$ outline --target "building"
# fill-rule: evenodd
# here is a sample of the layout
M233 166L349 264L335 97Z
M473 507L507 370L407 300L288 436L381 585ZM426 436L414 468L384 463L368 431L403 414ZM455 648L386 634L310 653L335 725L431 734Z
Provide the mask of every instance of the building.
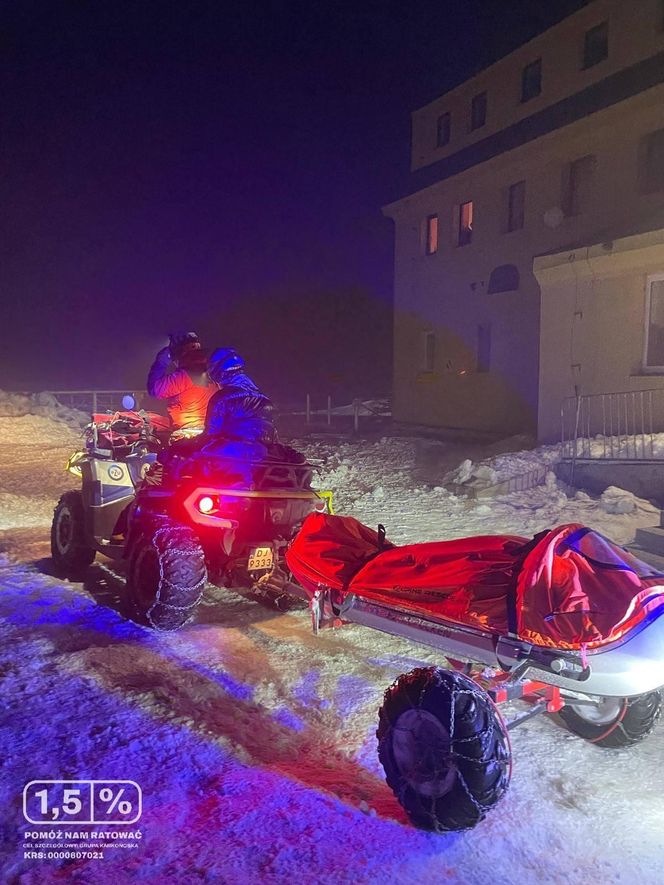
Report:
M412 115L412 192L383 209L395 224L395 315L394 416L407 422L501 432L534 432L544 441L559 437L561 404L567 397L664 387L664 3L660 0L596 0Z

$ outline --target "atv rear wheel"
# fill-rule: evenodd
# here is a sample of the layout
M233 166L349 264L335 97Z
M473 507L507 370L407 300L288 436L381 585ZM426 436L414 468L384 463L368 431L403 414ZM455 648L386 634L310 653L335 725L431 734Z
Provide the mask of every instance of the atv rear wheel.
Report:
M509 783L511 772L511 749L505 724L490 698L469 678L459 673L439 668L419 668L402 676L386 691L383 704L379 711L378 752L389 784L414 825L437 832L468 829L475 826L502 797Z
M51 550L52 560L56 570L69 577L80 578L95 558L96 550L87 543L85 536L84 508L81 491L71 489L61 496L55 509L51 529Z
M194 532L188 527L165 519L152 534L139 537L133 547L129 562L127 581L127 594L138 621L160 630L174 630L184 625L192 615L201 597L207 578L207 572L203 550Z
M582 704L566 703L558 713L571 731L592 743L602 747L619 748L630 746L642 740L650 734L659 718L661 710L661 695L657 690L643 695L629 698L597 698L597 704Z

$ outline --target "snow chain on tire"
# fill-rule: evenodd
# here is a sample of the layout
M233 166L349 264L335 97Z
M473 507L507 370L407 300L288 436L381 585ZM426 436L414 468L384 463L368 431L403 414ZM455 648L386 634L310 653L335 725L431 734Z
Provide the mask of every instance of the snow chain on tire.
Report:
M659 691L653 691L642 695L620 699L620 708L613 722L595 723L575 708L573 702L568 703L559 711L559 715L571 731L598 747L617 749L631 746L645 739L653 730L661 716L662 698Z
M195 535L187 527L174 524L170 524L157 529L150 538L144 538L138 542L134 556L139 558L146 542L155 550L158 560L159 576L154 599L143 615L152 627L163 632L176 630L185 623L189 615L176 618L177 623L167 626L155 620L155 613L164 609L182 614L193 612L202 597L207 578L203 551ZM202 574L194 583L182 582L177 580L176 576L183 571L183 561L190 563L197 573L199 563ZM189 600L184 604L178 604L172 600ZM132 580L136 580L137 576L133 574Z
M379 755L385 769L387 782L415 825L438 832L467 829L475 826L502 797L507 788L511 775L511 750L507 730L497 709L485 692L464 675L439 668L420 668L401 676L386 690L378 727ZM420 740L430 732L433 738L428 754L430 761L439 738L426 722L438 722L446 732L445 748L440 755L440 767L431 771L434 787L422 780L418 785L414 769L407 773L400 767L395 750L395 731L403 714L428 718L414 721L413 736L418 728ZM436 794L436 780L447 788ZM419 750L416 736L413 747Z

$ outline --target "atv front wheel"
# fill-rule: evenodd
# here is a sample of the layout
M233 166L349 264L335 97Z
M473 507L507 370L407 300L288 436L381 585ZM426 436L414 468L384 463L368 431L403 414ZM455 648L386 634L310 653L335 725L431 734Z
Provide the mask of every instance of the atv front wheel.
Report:
M129 562L127 581L127 594L138 621L160 630L173 630L183 626L192 615L201 597L207 578L207 572L203 550L194 532L186 526L168 520L161 523L152 534L139 537L134 545Z
M592 743L606 748L622 748L638 743L650 734L659 718L661 710L661 695L656 691L630 698L597 698L597 703L583 704L566 703L558 713L571 731Z
M480 822L505 793L511 776L511 750L505 724L489 696L465 675L440 668L419 668L402 676L386 691L383 704L379 711L378 752L388 783L411 820L418 827L439 832L468 829Z
M85 536L84 509L81 491L69 490L61 496L55 509L51 529L51 550L52 560L56 570L68 577L80 578L95 558L96 550L87 543Z

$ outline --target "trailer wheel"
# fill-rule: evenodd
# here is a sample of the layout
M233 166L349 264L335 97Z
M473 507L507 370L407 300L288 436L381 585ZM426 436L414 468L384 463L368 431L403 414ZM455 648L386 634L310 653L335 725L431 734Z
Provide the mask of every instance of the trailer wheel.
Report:
M489 696L465 675L439 668L419 668L401 676L386 690L383 704L379 711L378 752L388 783L411 820L417 827L438 832L469 829L480 822L505 793L511 776L511 749L505 724Z
M191 529L170 520L164 520L152 534L138 537L133 547L129 561L127 580L127 595L138 621L160 630L173 630L183 626L192 615L201 597L207 578L207 572L204 554L197 537Z
M558 713L571 731L592 743L602 747L619 748L630 746L642 740L650 734L658 720L661 712L661 695L656 691L630 698L597 698L597 705L566 703Z
M81 491L69 490L61 496L55 508L51 529L51 548L52 560L56 570L67 576L77 578L82 576L86 568L94 561L96 550L87 543L85 536L84 509Z

